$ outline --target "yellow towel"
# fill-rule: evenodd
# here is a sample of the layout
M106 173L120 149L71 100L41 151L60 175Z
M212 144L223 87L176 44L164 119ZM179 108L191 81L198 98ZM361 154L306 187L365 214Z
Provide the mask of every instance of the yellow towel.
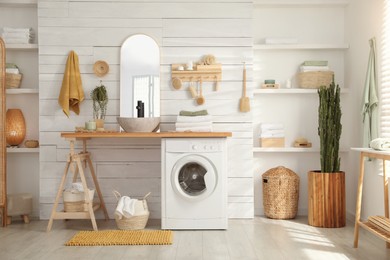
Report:
M77 54L73 51L71 51L68 57L64 74L63 79L62 85L58 101L64 112L68 118L70 110L74 111L78 115L80 111L79 105L84 99L84 93L83 91L81 77L79 69L79 62Z

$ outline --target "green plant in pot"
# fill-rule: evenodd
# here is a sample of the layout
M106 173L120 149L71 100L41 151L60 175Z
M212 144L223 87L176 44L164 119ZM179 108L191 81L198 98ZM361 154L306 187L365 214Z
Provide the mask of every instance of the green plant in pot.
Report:
M319 98L318 119L318 134L320 138L320 157L321 171L309 171L308 174L308 223L313 226L320 227L343 227L346 223L345 177L345 172L340 170L339 143L342 131L341 118L340 93L340 87L333 82L329 87L321 86L318 91Z
M107 91L105 86L100 81L100 85L95 87L91 92L90 95L93 102L93 116L96 122L97 129L98 128L104 128L104 121L106 114L107 111L108 97Z

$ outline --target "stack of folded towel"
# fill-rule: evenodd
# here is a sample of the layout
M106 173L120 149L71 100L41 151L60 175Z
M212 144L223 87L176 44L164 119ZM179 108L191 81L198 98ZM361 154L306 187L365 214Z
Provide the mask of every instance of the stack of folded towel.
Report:
M33 41L34 35L32 29L33 28L17 28L3 27L2 37L5 42L5 43L12 44L25 44L32 43Z
M260 138L283 138L285 137L284 126L283 124L277 123L262 123L261 126L260 134Z
M329 71L330 69L328 65L328 61L317 61L313 60L315 61L304 61L302 65L300 67L300 72L304 72L319 71Z
M177 117L176 124L175 122L176 131L181 132L187 132L185 131L194 132L212 132L212 119L211 115L208 114L207 110L203 110L199 111L180 111L180 113Z
M389 151L390 149L390 138L376 138L370 142L370 147L373 149L378 150Z
M20 74L20 71L17 65L13 63L6 63L6 73L13 74Z
M128 218L132 217L135 213L135 209L136 203L138 200L136 199L132 199L128 196L121 196L119 200L114 214L119 218L117 219L122 219L123 217Z

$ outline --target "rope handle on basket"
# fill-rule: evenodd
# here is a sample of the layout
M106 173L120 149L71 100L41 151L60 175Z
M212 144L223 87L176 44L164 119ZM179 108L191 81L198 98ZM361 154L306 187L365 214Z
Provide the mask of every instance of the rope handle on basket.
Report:
M144 201L151 193L152 192L150 192L146 194L143 198Z
M117 200L118 202L119 200L121 196L121 195L118 191L114 190L112 191Z

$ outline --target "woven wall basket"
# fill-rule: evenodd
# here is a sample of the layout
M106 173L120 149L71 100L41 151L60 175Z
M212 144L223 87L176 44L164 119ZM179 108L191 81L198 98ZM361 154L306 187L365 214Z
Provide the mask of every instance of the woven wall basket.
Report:
M269 218L278 219L288 219L295 218L298 209L299 189L299 176L291 170L282 166L278 166L280 167L273 168L267 171L262 175L263 183L263 203L265 215Z
M298 79L298 86L301 88L306 88L311 89L318 88L322 86L328 86L332 83L334 76L334 75L333 71L313 71L309 72L304 72L298 73L297 77Z

